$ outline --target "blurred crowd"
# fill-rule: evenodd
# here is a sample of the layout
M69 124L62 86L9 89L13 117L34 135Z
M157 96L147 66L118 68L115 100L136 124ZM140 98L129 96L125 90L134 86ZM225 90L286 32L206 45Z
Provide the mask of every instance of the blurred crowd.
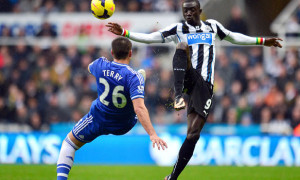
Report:
M48 49L42 49L38 46L27 46L21 41L15 46L0 46L0 122L27 124L36 130L45 128L50 124L61 122L77 122L89 109L91 102L97 97L96 82L93 76L88 73L87 68L88 64L100 56L112 58L108 49L101 49L91 46L85 49L81 49L76 46L61 47L54 43ZM288 48L284 56L280 57L276 49L271 48L269 56L264 59L262 48L258 47L229 47L217 49L213 106L207 123L220 123L232 125L240 124L246 126L253 124L260 124L264 132L284 134L290 134L300 123L300 66L299 59L300 53L299 48L292 47ZM147 55L142 61L134 60L132 66L136 69L142 67L147 70L147 79L145 89L145 101L150 113L153 123L157 124L186 123L186 111L174 111L172 107L173 99L173 75L170 66L171 59L167 59L163 54L171 54L169 47L160 47L150 46Z
M80 47L76 45L62 46L55 43L48 47L29 46L21 39L15 46L0 45L0 123L9 124L7 123L26 124L34 130L47 130L51 124L62 122L77 122L89 109L91 103L97 96L96 82L93 76L88 73L87 68L88 64L99 57L104 56L112 59L109 49L91 46L85 47ZM283 55L274 48L268 48L269 52L260 47L224 47L218 47L216 56L214 93L212 109L207 121L209 123L249 126L254 124L261 125L261 131L266 133L283 134L288 135L296 131L300 132L300 47L287 47ZM186 123L186 111L184 110L178 112L173 110L173 73L171 67L173 50L168 47L148 46L145 55L141 60L136 54L138 49L134 49L134 53L132 65L134 69L145 68L147 73L147 79L145 89L145 101L148 108L152 122L156 124L167 124ZM52 0L0 0L0 12L11 12L15 13L32 12L48 13L53 12L89 12L89 1L77 0L68 1ZM120 0L115 2L118 11L134 12L143 11L157 12L162 11L177 11L178 0ZM30 27L17 31L4 26L0 26L0 37L21 37L30 35L38 37L58 37L56 27L45 21L39 30L35 31ZM247 24L239 8L234 6L231 10L231 17L225 25L229 30L241 33L248 34ZM300 10L300 5L290 22L287 22L288 36L299 36Z
M289 47L283 57L278 56L277 49L273 48L269 49L270 51L269 56L263 56L262 48L256 47L250 48L233 48L221 50L216 59L215 89L214 104L211 116L208 122L218 122L230 124L239 124L243 125L258 124L262 124L262 131L271 133L288 134L292 134L292 129L297 127L300 122L300 65L299 60L300 54L299 47Z
M0 13L7 12L19 13L30 12L45 13L45 14L53 12L63 12L67 13L82 12L86 12L90 11L90 1L84 0L69 0L65 1L61 0L0 0ZM178 10L178 0L119 0L115 1L116 11L121 12L121 11L132 12L174 12Z

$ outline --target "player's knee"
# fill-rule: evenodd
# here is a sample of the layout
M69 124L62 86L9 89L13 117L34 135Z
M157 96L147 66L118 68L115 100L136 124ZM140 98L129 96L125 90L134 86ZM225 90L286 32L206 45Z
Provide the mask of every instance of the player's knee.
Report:
M190 133L188 134L187 135L187 140L189 140L191 142L196 144L200 137L200 134L196 133Z
M181 42L177 44L176 49L187 50L188 50L188 44L185 42Z

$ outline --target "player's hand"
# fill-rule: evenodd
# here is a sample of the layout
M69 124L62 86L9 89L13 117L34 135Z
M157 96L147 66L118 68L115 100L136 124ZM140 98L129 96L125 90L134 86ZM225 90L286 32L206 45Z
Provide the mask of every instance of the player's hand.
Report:
M123 29L119 24L111 22L107 22L109 23L105 26L109 28L108 31L114 33L112 34L121 35L123 31Z
M279 41L284 41L280 38L266 38L265 41L264 45L269 47L273 47L271 46L282 48L282 46Z
M150 135L150 140L152 141L153 147L154 149L156 144L157 147L159 151L161 147L164 151L166 147L167 148L168 148L167 145L168 144L156 135L152 135L151 137Z

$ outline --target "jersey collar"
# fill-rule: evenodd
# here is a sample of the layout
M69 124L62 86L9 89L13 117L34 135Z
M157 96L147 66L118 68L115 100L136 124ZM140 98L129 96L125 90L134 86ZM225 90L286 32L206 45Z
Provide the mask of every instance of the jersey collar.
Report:
M200 26L196 26L190 25L186 20L185 22L187 26L195 28L197 30L201 30L202 26L203 28L203 23L201 19L200 21Z
M112 61L112 63L116 65L125 66L125 67L128 66L129 66L129 65L115 62L116 61Z

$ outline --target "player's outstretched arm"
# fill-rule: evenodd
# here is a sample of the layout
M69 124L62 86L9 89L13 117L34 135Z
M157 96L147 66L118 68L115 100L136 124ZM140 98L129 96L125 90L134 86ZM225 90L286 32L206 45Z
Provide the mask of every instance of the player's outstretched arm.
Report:
M150 120L149 114L147 109L144 103L144 99L142 98L139 98L132 100L134 108L140 122L146 131L149 135L153 145L153 148L155 148L155 144L157 147L159 151L161 147L164 151L164 149L167 148L167 143L157 136L157 135L154 129Z
M282 46L280 42L278 42L283 40L279 38L270 38L256 37L252 37L239 33L234 32L230 32L224 39L234 44L245 45L262 45L270 47L277 47L282 48Z
M129 30L125 29L120 25L117 23L110 22L105 26L108 27L108 31L111 32L116 35L120 35L128 38L134 41L144 43L163 43L163 41L164 41L160 32L154 32L150 34L141 33L131 32Z

